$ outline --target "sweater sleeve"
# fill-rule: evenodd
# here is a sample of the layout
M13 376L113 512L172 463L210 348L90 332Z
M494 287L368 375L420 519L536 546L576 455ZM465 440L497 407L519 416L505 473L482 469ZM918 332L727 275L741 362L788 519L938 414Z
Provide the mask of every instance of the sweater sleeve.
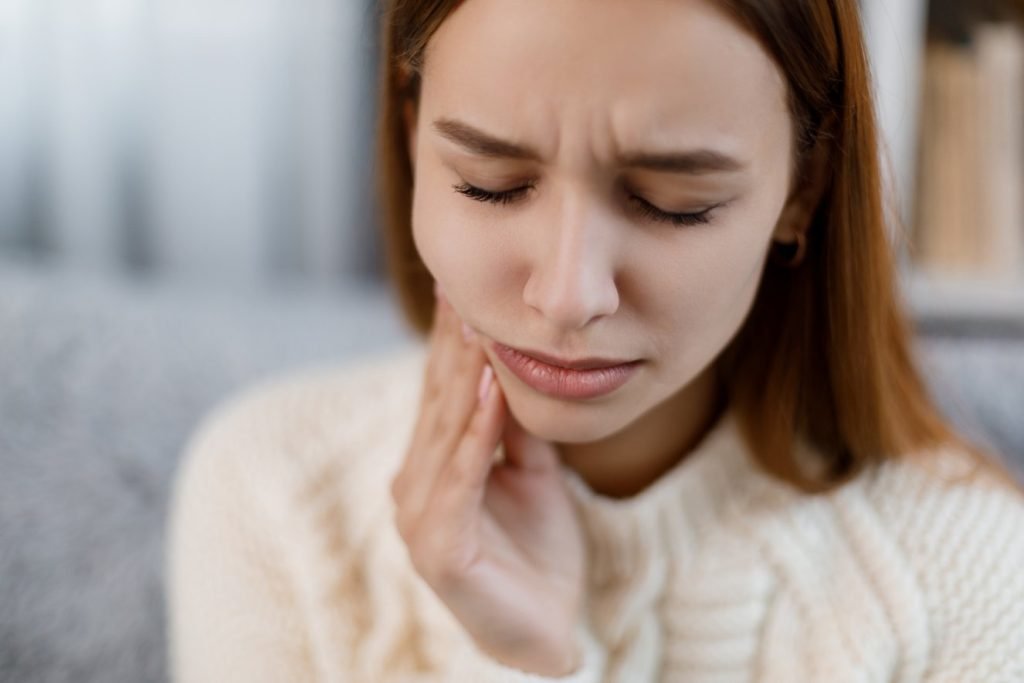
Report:
M316 680L307 637L282 559L284 554L275 545L274 526L246 483L245 453L259 453L247 437L246 425L231 419L217 419L199 431L183 455L170 506L166 568L170 681L175 683L288 681L303 682Z
M478 681L485 683L598 683L602 680L607 660L607 652L596 637L587 621L582 621L577 625L576 638L582 653L582 662L577 670L563 677L545 677L502 665L474 646L459 650L452 664L451 673L451 680L462 681Z
M919 501L919 518L929 520L931 527L915 529L904 537L905 548L919 578L930 616L931 658L924 680L928 683L952 683L956 681L985 681L991 683L1024 682L1024 498L1018 493L1004 489L960 488L948 493L925 497Z

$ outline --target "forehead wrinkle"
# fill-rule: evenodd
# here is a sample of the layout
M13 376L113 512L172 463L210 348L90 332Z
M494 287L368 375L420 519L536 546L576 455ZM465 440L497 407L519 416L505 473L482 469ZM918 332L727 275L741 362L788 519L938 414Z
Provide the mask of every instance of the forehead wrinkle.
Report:
M557 148L558 157L566 168L578 167L583 172L589 172L594 159L598 168L603 168L613 163L615 159L614 151L616 147L612 131L605 121L605 106L593 106L584 104L575 109L566 109L560 126L556 126L559 144Z
M639 147L651 151L712 146L736 156L738 140L729 135L722 117L707 118L703 99L681 98L657 80L658 68L645 68L668 54L674 56L667 43L653 52L645 49L642 61L597 59L577 48L581 45L559 45L558 62L539 72L524 73L522 63L516 62L516 74L527 79L524 83L494 76L486 81L481 77L478 126L500 137L528 143L537 148L548 162L577 164L595 157L606 167L613 165L616 158ZM445 88L454 102L463 97L458 89L468 73L475 77L482 63L513 67L499 54L491 60L496 34L502 43L512 39L507 35L465 30L463 48L489 55L488 60L449 60L462 78L449 78ZM526 33L527 24L508 26L508 18L516 19L520 14L501 16L498 29L548 42L546 28L558 23L548 16L538 32ZM733 112L741 124L758 113L749 107L749 97L741 97L742 103ZM740 55L758 50L759 46L739 41L726 44L727 52ZM716 78L700 93L707 101L728 85ZM695 71L692 60L679 60L677 78L704 72ZM590 16L609 28L616 24L616 15L599 13ZM514 87L529 88L533 85L529 96L507 97ZM788 114L783 86L777 104L784 114ZM755 77L756 92L772 81ZM674 114L656 109L658 104L680 109ZM623 87L591 88L609 80ZM774 66L761 54L764 69ZM479 12L486 8L487 0L476 5ZM691 120L702 122L699 130L690 125ZM567 10L572 2L554 4ZM487 19L492 23L500 18L495 14ZM474 10L471 2L464 9ZM641 104L649 111L639 111ZM709 13L701 12L701 20Z

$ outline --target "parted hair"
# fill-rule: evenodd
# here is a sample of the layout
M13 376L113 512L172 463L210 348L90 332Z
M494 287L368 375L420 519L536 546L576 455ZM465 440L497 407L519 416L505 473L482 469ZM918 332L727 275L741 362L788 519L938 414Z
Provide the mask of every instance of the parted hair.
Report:
M872 464L899 457L927 461L941 449L966 453L974 466L959 481L987 473L1017 489L1021 488L1000 458L958 432L938 409L917 366L914 331L899 294L895 253L887 224L876 121L868 63L856 0L719 0L764 46L785 77L794 129L794 167L799 182L811 151L824 145L829 159L823 192L807 231L806 257L793 269L769 259L749 315L716 362L743 437L764 470L808 493L828 492L850 480ZM411 227L413 174L402 111L419 96L425 48L432 34L462 0L382 0L380 7L380 60L376 174L387 269L403 315L416 332L425 336L431 328L434 308L433 279L414 246ZM811 471L797 458L798 440L805 440L823 459Z

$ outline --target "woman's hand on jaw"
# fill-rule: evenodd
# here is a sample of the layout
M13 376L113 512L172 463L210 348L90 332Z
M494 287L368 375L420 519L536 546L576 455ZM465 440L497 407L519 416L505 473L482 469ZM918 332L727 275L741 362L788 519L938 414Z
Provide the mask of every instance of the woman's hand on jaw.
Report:
M464 338L462 321L442 295L438 297L418 417L402 467L391 483L391 494L396 505L396 525L416 569L485 653L505 665L541 675L563 676L579 668L581 654L576 648L575 627L581 616L586 548L582 529L562 478L556 448L526 432L510 413L478 337ZM506 461L495 463L495 453L501 443ZM489 385L482 399L477 396L485 381Z

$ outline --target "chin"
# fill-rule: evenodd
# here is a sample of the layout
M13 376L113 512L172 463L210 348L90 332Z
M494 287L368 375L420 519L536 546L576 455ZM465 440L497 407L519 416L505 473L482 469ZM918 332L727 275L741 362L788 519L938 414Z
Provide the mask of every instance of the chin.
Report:
M564 443L587 443L597 441L616 433L632 421L624 409L622 403L613 399L602 402L582 402L564 401L539 394L525 395L517 391L515 396L506 394L506 401L509 411L526 431L543 440Z

